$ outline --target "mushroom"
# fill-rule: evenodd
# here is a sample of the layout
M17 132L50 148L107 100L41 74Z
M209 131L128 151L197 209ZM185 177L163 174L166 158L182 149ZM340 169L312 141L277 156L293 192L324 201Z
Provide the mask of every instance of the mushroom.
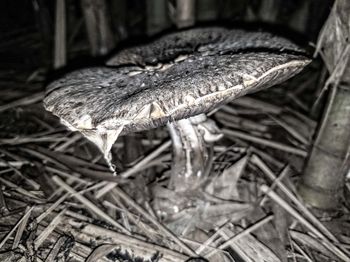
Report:
M303 50L288 40L268 33L233 30L222 28L201 28L186 30L166 35L150 43L122 50L107 62L108 67L98 67L83 69L66 75L48 86L44 104L46 109L59 117L63 123L72 130L79 131L100 149L111 167L110 150L119 135L155 128L168 124L174 147L172 185L178 191L197 188L202 182L205 171L210 169L210 150L207 144L220 138L220 133L214 123L208 120L204 114L245 94L261 90L282 82L301 71L310 61Z

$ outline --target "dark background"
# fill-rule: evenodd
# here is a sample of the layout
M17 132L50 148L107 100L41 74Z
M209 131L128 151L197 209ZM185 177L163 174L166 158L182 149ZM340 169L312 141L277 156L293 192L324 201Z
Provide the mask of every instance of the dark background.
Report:
M331 8L333 0L279 0L271 1L243 0L236 1L222 0L215 1L197 0L196 5L196 25L219 24L231 27L242 27L266 28L277 31L303 43L315 43L320 29ZM30 70L38 67L52 69L55 11L55 1L35 0L26 0L20 1L2 0L0 4L0 68L6 70L10 68L18 70ZM121 0L113 1L106 1L108 8L107 12L114 38L114 50L131 42L137 42L149 36L162 32L176 29L168 14L164 14L167 18L162 25L150 23L149 14L149 6L152 1L128 0ZM76 0L66 0L67 31L67 46L68 66L75 64L83 65L87 63L99 63L104 59L91 58L82 9L81 1ZM175 5L174 1L168 1L167 3ZM270 7L269 2L273 3Z

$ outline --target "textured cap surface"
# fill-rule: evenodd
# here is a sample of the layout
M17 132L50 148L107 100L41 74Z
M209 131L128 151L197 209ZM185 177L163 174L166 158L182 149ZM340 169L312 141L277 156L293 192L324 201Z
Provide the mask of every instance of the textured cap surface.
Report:
M284 38L274 36L268 33L242 31L219 28L205 28L203 29L193 29L167 35L146 45L123 50L113 57L108 64L114 67L99 67L84 69L68 74L48 86L44 104L46 109L59 117L63 123L72 130L78 130L97 145L106 156L119 134L151 129L163 125L168 122L190 117L210 110L243 95L263 89L282 82L301 71L310 61L299 47Z

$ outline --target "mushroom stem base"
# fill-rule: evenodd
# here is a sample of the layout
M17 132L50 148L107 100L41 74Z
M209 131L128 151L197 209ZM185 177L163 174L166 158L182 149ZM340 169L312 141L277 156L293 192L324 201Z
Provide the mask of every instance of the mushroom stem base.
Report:
M214 142L222 137L218 129L213 121L207 119L205 115L201 115L180 120L179 121L168 124L168 127L173 144L173 159L170 183L170 188L172 188L176 191L185 191L194 190L201 186L210 172L212 164L212 144L209 142Z

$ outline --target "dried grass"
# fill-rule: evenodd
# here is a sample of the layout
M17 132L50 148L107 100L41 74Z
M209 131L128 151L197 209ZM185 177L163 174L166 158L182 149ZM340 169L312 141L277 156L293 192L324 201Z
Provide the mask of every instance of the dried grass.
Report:
M194 194L179 194L167 188L171 163L170 143L168 133L162 129L136 135L142 149L132 164L119 166L119 175L114 177L98 151L79 134L67 131L39 105L43 95L42 90L28 96L28 92L19 92L4 99L0 107L0 119L11 112L17 121L11 123L10 132L1 133L0 148L0 261L119 261L179 261L183 261L194 256L202 256L211 261L232 261L237 254L246 261L350 261L350 237L348 221L344 221L345 229L341 231L332 220L327 222L316 217L300 199L295 190L298 174L307 157L315 127L317 123L304 113L313 106L303 98L309 96L308 87L311 82L317 81L319 68L316 66L284 86L259 95L241 98L212 113L211 118L220 123L225 137L214 146L213 170L203 190ZM119 140L113 149L114 155L122 159L125 154L125 140ZM27 76L28 84L43 85L36 69ZM60 66L65 60L58 36L56 65ZM36 126L28 130L17 130L19 126L29 124ZM58 24L57 33L62 34L63 26ZM18 120L16 116L25 112L27 116ZM344 212L348 217L349 213L344 207Z

